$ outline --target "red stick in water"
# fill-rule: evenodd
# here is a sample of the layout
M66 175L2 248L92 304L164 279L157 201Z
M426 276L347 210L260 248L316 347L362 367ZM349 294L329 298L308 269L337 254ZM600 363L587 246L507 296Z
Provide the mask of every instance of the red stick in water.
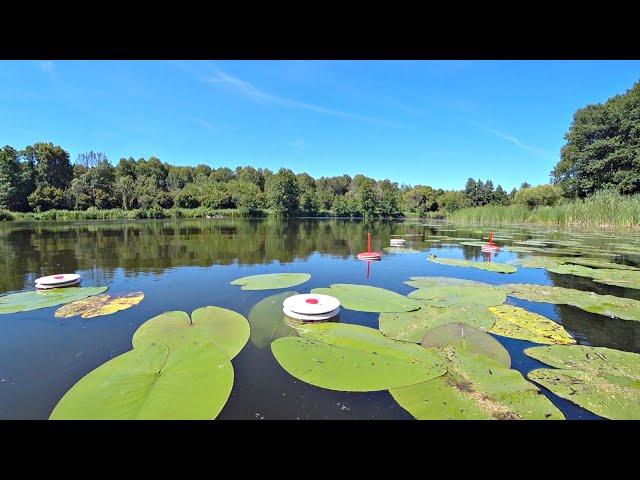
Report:
M372 233L368 232L368 252L369 252L373 251L371 249L371 234Z

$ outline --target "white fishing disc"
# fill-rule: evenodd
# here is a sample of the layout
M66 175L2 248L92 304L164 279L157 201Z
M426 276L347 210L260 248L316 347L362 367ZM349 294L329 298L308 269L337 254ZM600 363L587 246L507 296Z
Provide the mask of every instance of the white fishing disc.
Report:
M66 284L77 281L81 278L79 274L58 274L37 278L35 281L36 284L47 286L54 286Z
M400 239L392 238L391 240L390 238L390 243L392 246L397 245L403 245L407 242L406 241L405 239Z
M339 307L334 310L327 313L311 315L298 313L287 309L288 308L283 308L284 314L292 318L297 320L308 321L321 321L328 320L338 315L340 311Z
M52 285L45 285L38 283L35 284L35 287L40 290L45 290L57 288L61 288L74 286L80 284L80 280L76 280L74 281L62 284Z
M283 307L289 311L304 315L319 315L334 311L340 307L340 301L336 298L328 295L318 294L299 294L286 298L283 303Z

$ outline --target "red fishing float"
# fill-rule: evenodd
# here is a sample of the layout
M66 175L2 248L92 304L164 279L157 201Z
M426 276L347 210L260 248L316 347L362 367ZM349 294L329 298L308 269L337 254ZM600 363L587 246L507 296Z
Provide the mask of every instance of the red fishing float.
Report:
M500 247L496 245L493 241L493 232L490 232L489 237L489 243L482 245L481 250L488 253L495 252L500 250Z
M371 246L371 234L372 233L368 232L368 250L369 251L365 252L358 253L357 258L360 260L380 260L382 255L380 252L376 252L372 251Z

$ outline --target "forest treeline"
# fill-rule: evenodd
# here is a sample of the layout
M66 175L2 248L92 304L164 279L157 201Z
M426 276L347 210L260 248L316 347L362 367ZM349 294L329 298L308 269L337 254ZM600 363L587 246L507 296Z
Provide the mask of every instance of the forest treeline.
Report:
M313 178L309 173L295 173L286 167L276 171L248 166L241 167L175 166L152 156L146 159L122 158L114 164L104 154L92 151L81 154L72 163L69 153L60 146L45 142L35 143L20 150L8 145L0 150L0 219L20 218L20 212L70 212L61 218L74 218L71 212L89 212L89 218L155 218L170 215L181 216L190 211L197 217L228 211L243 216L309 216L324 215L374 217L425 216L442 216L475 207L473 218L481 221L483 213L491 210L476 207L491 207L508 213L509 207L531 210L575 203L603 191L626 196L640 193L640 81L623 95L616 95L602 104L589 105L577 111L565 138L559 161L551 173L551 183L535 186L525 183L509 192L487 180L469 178L461 190L445 190L426 185L400 185L387 179L377 180L364 175ZM102 217L96 212L109 211Z

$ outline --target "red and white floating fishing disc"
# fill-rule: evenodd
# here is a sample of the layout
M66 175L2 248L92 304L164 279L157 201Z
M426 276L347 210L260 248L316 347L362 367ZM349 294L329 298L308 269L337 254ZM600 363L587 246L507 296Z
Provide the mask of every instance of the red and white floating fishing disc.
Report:
M77 280L67 283L63 284L51 285L44 285L37 283L35 285L36 289L41 290L46 290L58 288L62 288L74 286L81 284L81 280Z
M58 274L37 278L34 283L44 286L54 287L55 286L61 286L66 284L70 284L74 282L78 282L81 278L79 274Z
M283 311L287 316L297 320L308 321L323 321L328 320L336 316L340 313L340 308L338 308L333 311L324 314L312 315L307 315L291 311L283 307Z
M377 252L362 252L357 255L358 260L380 260L382 255L381 253Z
M283 307L288 310L299 314L312 315L325 314L334 311L340 307L340 301L336 298L328 295L318 294L299 294L286 298L283 303Z
M393 246L400 246L405 245L406 241L405 239L399 238L391 238L390 241L390 245Z

